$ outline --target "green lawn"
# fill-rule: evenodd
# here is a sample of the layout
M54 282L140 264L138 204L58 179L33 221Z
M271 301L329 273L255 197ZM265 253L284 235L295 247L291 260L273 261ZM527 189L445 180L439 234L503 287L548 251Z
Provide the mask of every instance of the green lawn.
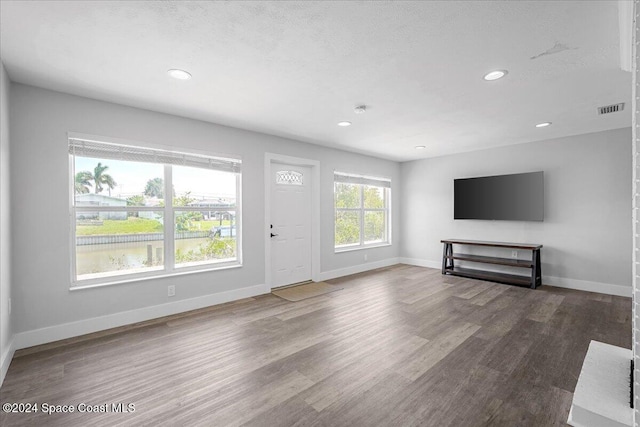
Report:
M218 227L221 223L223 227L224 226L228 226L231 221L225 220L221 222L218 220L204 220L200 221L192 221L188 231L209 231L213 227Z
M163 232L163 226L159 221L142 218L130 217L126 220L103 220L101 225L77 225L76 230L76 235L80 236L85 235L105 235L128 234ZM204 221L192 221L188 231L207 231L216 226L220 226L220 220ZM229 225L229 220L223 220L222 225Z

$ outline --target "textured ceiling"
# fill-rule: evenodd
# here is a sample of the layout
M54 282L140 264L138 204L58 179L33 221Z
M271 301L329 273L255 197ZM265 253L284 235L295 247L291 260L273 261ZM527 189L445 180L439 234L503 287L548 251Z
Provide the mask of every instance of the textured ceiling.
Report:
M631 74L620 70L618 1L394 2L151 2L51 1L0 2L0 53L11 80L65 92L350 150L401 161L630 126ZM627 107L623 112L598 117L596 107L626 101ZM183 68L194 75L190 81L178 81L166 76L169 68ZM491 83L481 77L492 69L509 69L508 77ZM368 106L367 114L354 115L353 108L361 103ZM544 120L554 124L540 130L533 126ZM343 119L354 123L344 129L335 125ZM414 150L415 145L426 145L426 150Z

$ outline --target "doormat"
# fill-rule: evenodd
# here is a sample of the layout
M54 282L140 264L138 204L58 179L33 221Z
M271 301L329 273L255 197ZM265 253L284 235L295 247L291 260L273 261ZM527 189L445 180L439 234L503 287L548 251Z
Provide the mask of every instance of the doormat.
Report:
M342 287L333 285L323 282L315 282L312 283L296 286L275 290L272 291L272 294L289 301L295 302L321 295L341 290L344 288Z

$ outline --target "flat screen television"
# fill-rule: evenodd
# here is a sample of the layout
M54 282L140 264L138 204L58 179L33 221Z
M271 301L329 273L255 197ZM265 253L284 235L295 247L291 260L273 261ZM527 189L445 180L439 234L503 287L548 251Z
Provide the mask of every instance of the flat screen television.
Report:
M486 220L535 221L543 221L544 207L544 186L543 171L537 172L494 176L459 179L454 179L454 219L459 220L467 219Z

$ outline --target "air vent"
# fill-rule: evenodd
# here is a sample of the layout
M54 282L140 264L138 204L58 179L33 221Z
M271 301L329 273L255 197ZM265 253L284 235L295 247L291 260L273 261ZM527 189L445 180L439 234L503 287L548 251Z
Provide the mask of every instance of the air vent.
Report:
M606 106L598 107L598 114L601 115L618 112L623 110L625 104L623 103L618 103L620 104L615 104Z

